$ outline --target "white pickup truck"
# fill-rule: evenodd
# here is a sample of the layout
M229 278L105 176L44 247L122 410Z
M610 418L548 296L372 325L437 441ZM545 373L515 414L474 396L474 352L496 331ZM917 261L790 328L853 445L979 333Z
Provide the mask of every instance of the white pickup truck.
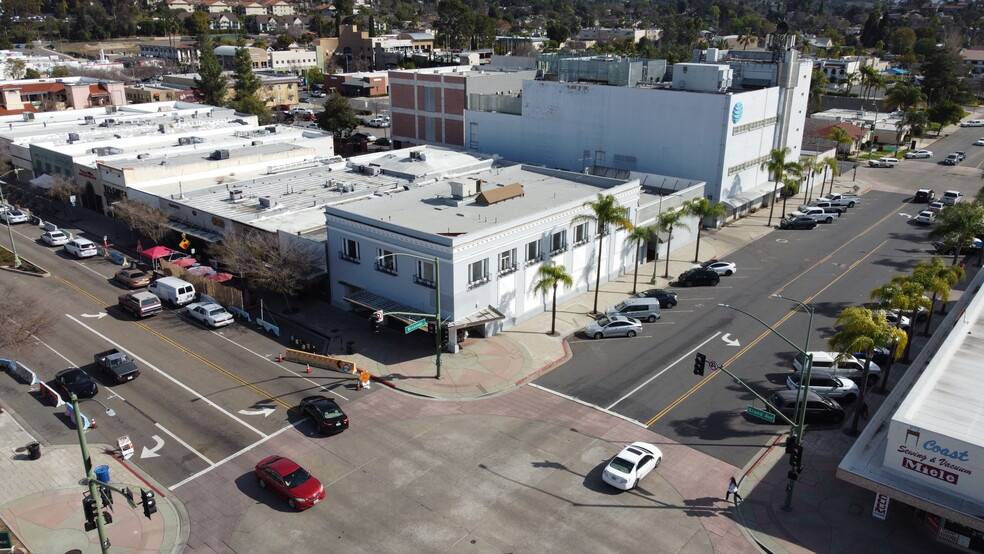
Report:
M804 206L799 210L792 213L790 217L794 218L801 217L805 217L813 219L818 222L831 223L839 217L839 213L822 208L816 207L810 207Z
M829 202L831 205L852 208L861 203L861 198L855 195L841 194L830 194L817 200L820 201Z

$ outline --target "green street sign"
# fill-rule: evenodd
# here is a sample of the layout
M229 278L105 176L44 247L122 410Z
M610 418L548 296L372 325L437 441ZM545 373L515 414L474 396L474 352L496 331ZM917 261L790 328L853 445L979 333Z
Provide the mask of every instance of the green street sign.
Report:
M747 406L746 412L751 415L759 418L771 423L774 423L776 418L775 414L768 412L769 411L759 409L752 406Z
M405 327L405 334L409 334L411 332L421 328L426 324L426 320L421 319Z

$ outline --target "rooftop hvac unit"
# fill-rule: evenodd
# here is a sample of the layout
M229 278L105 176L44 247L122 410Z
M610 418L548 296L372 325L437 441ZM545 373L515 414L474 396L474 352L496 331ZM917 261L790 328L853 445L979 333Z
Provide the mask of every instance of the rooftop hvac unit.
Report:
M277 131L276 126L268 126L270 127L266 127L265 130L270 133L276 133Z
M107 106L106 109L106 113L108 114L112 114L117 112L117 106Z
M78 133L69 133L68 135L68 139L71 143L71 141L76 141L80 140L80 137Z
M166 125L164 124L159 124L158 127L159 132L162 133L166 133Z
M271 208L276 204L276 200L274 197L266 196L260 196L259 199L260 206L267 209Z
M242 199L243 190L235 189L229 191L230 200L233 201L237 201Z
M23 120L26 121L33 121L35 118L35 114L32 112L24 112L23 115Z
M253 146L258 146L263 145L263 141L258 140L254 140L251 144Z
M222 160L229 159L229 151L226 149L220 149L214 151L211 158L215 160Z
M148 153L142 153L144 154L139 154L137 155L137 159L140 160L146 159L150 157L150 154Z
M88 124L93 124L95 123L95 119L94 116L88 115L86 116L85 117L85 123Z
M378 166L372 166L372 165L367 168L367 173L372 176L376 176L380 175L382 169Z
M413 160L417 160L421 159L421 152L419 151L415 151L411 150L409 154L410 154L410 159Z

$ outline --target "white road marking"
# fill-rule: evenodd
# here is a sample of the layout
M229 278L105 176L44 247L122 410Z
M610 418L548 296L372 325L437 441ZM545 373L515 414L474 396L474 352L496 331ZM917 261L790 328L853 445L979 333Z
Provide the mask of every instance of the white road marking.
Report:
M700 348L713 340L722 333L719 331L703 342L697 345L689 352L685 354L667 366L661 371L654 375L650 378L622 397L606 408L606 411L611 409L617 404L634 394L677 364L693 355Z
M146 360L130 352L131 357L158 373L176 385L190 393L198 399L205 403L256 433L262 437L268 437L264 433L220 406L183 383L169 375ZM64 314L69 318L95 335L103 339L118 349L125 350L123 346L117 343L71 315Z
M165 445L165 441L157 435L153 435L151 438L155 441L155 446L152 448L148 448L145 444L142 448L142 451L140 457L141 458L159 457L160 455L156 453Z
M210 465L214 465L215 464L202 454L195 449L189 444L167 429L163 427L160 423L155 423L155 426L162 430L163 432L167 434L177 442L196 455Z
M628 422L638 425L643 428L649 429L644 423L634 420L623 415L609 410L593 404L588 403L575 397L564 394L541 386L534 383L528 383L528 385L549 393L560 397L600 411Z

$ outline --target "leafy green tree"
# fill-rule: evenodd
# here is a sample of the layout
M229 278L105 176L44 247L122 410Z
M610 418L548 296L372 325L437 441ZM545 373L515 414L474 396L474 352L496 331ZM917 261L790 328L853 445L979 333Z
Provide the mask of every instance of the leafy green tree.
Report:
M847 307L836 320L835 326L839 329L828 341L829 348L833 351L842 352L862 352L866 354L861 380L857 384L859 388L859 396L857 400L850 434L857 435L861 412L864 405L871 360L875 347L886 347L895 346L896 352L907 344L908 339L905 333L889 324L883 313L874 313L865 307ZM883 382L887 379L887 375L883 377Z
M680 210L670 208L664 212L660 213L657 219L656 225L660 232L666 233L667 237L667 252L665 264L664 278L669 278L669 266L671 247L671 243L674 229L678 228L689 229L688 225L682 221L685 214ZM654 263L654 276L652 282L655 283L655 276L656 268Z
M915 317L920 307L927 309L932 308L930 300L923 295L924 286L909 275L896 275L887 283L871 291L871 299L879 301L886 309L897 311L899 316L905 315L907 312L911 313L909 328L907 332L911 338L914 328ZM900 316L896 320L896 327L901 329L902 323ZM908 361L910 352L906 350L903 358Z
M548 292L552 293L551 322L551 326L550 335L555 335L556 310L557 292L558 287L563 284L565 288L573 287L573 279L567 272L564 266L558 265L551 261L551 262L541 265L537 273L537 280L534 284L533 289L534 293L546 296Z
M27 70L26 63L24 60L16 58L8 58L4 63L3 73L10 79L18 80L23 78Z
M926 104L926 96L918 87L902 84L898 84L887 92L884 101L886 109L891 110L900 109L903 115L898 124L896 143L900 142L902 135L909 124L911 117L910 108L918 108Z
M598 313L598 296L600 284L604 238L612 227L617 230L629 230L633 228L632 222L628 219L629 211L627 207L620 205L614 195L609 194L605 195L598 193L596 200L584 202L583 206L590 209L591 214L579 214L573 218L573 222L592 222L596 224L598 240L598 255L594 296L593 313Z
M642 249L649 241L657 240L658 230L654 225L649 225L645 226L634 226L625 239L630 243L635 243L636 253L636 257L635 268L633 272L633 285L632 294L637 293L637 287L638 269L640 265Z
M198 76L194 79L195 95L199 102L210 105L221 107L225 105L225 98L227 93L228 81L215 54L215 47L212 38L209 34L202 34L197 38L199 53L199 65Z
M466 39L472 35L473 21L474 17L471 9L459 0L439 0L437 7L437 19L433 25L438 33L438 42L442 44L447 48L459 48L466 46Z
M950 291L955 284L967 276L964 269L956 265L948 265L940 258L935 256L929 261L922 261L916 264L912 272L912 279L923 285L925 292L931 293L931 305L928 311L926 324L924 330L924 336L929 336L933 312L938 297L940 301L940 314L945 314L945 308L949 298Z
M968 96L968 85L963 76L966 74L962 60L948 49L935 47L925 58L918 68L923 76L922 87L927 103L934 104L946 100L961 102Z
M256 115L261 125L273 121L272 112L266 104L257 94L262 85L260 78L253 72L253 64L249 50L246 46L244 36L240 34L236 44L237 48L233 59L234 87L234 96L229 105L239 112Z
M788 146L781 149L772 149L769 155L769 159L763 162L759 168L768 170L770 174L775 176L775 184L773 194L770 200L770 213L767 225L771 227L774 210L775 200L775 195L778 190L780 182L784 182L784 177L788 174L798 175L801 174L801 167L796 163L785 159L791 154L791 150Z
M822 103L823 97L826 92L826 87L829 83L829 82L822 70L813 70L810 86L810 99L815 107L815 111L822 111Z
M42 78L40 74L36 69L30 68L26 68L24 78L27 79L37 79Z
M841 146L845 144L851 144L854 142L850 135L841 127L833 127L826 137L831 141L835 142L836 146L835 154L841 154Z
M316 114L316 122L321 129L332 132L334 135L343 139L349 137L354 130L358 127L359 122L353 109L346 98L337 92L333 92L326 100L322 111Z
M681 211L686 215L696 217L698 221L697 230L695 255L694 262L698 262L701 238L701 232L704 227L704 222L709 219L716 218L722 218L726 216L726 208L721 202L713 203L707 198L700 197L692 199L683 203Z
M477 49L480 48L493 48L496 44L496 34L498 21L491 17L484 15L475 15L473 22L473 47Z
M276 50L286 50L290 48L295 42L291 36L287 34L279 34L277 38L272 47Z
M568 39L571 35L570 29L565 25L558 21L552 21L547 26L546 33L548 38L559 43L562 43Z
M984 206L976 202L960 202L954 205L950 206L938 213L936 223L929 233L929 238L954 244L954 252L952 265L957 265L959 257L963 247L981 235L984 230Z
M68 77L70 74L68 67L64 66L56 66L52 68L49 76L52 78L59 78Z
M304 75L306 80L309 87L313 87L315 85L324 85L324 75L321 69L317 67L314 67L307 70Z
M185 21L185 28L189 35L201 37L199 36L209 33L210 29L210 25L208 13L202 10L195 10Z

